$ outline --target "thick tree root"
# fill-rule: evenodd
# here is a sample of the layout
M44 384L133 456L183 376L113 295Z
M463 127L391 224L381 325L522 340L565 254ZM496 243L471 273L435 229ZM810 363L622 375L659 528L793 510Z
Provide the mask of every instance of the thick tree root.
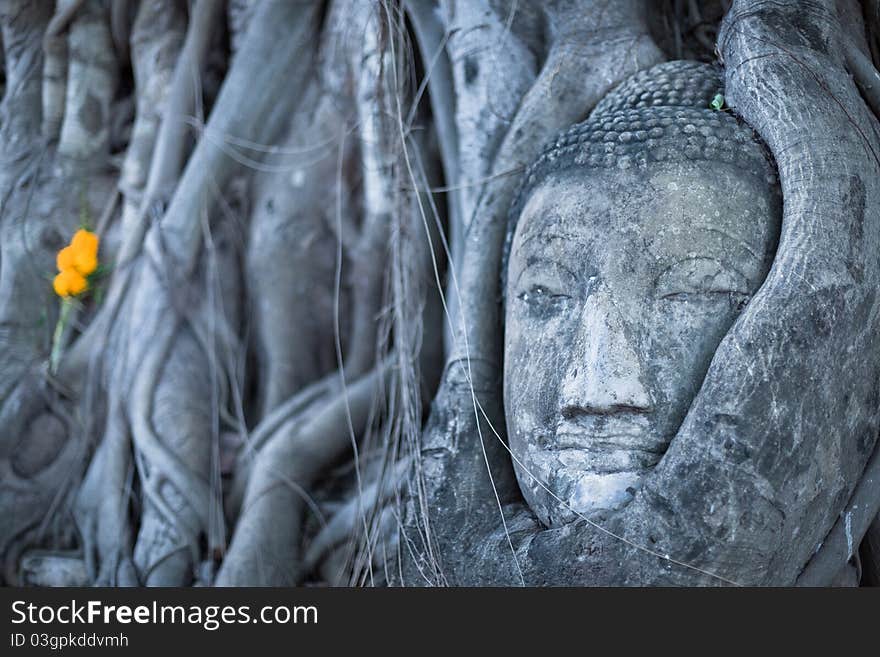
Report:
M299 554L301 537L302 514L305 508L304 492L308 490L322 470L342 456L365 426L377 396L387 383L389 368L384 363L347 388L333 403L327 404L311 419L295 431L286 430L284 425L257 455L229 550L218 574L216 584L220 586L246 585L250 586L295 585L302 574Z

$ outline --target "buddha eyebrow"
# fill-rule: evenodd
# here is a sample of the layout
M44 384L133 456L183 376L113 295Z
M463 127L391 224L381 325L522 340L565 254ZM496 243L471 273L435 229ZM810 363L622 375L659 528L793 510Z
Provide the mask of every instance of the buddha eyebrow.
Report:
M521 278L531 268L537 266L545 266L557 269L574 280L577 276L567 267L556 260L541 256L530 256L511 282L512 287L516 287L519 283Z
M741 247L758 262L762 262L764 257L750 242L738 236L714 226L702 224L695 224L692 229L712 233L716 233L721 235L725 238L734 242ZM652 243L657 240L651 240Z
M576 238L573 234L555 233L529 232L518 245L517 250L524 248L526 245L535 240L540 239L543 246L554 240L559 240L564 242L568 242Z
M696 227L707 232L711 232L718 233L736 242L741 245L757 260L762 260L763 258L749 242L728 232L716 227L710 226L698 225Z

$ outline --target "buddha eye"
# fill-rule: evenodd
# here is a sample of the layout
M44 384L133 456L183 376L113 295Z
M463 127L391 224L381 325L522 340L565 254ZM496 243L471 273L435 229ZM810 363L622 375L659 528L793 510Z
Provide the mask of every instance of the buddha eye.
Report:
M746 293L737 292L729 290L702 290L698 291L682 292L671 293L659 297L664 301L680 302L695 301L727 301L732 308L737 311L741 311L749 301L750 295Z
M514 287L516 298L527 306L529 314L544 316L552 315L561 310L571 297L569 291L572 283L570 274L555 263L548 263L542 260L535 263L525 269L517 280Z
M568 295L541 285L535 285L520 294L520 298L527 303L541 303L558 302L570 298Z
M740 273L716 260L707 258L692 258L672 265L657 278L655 285L655 294L660 300L676 302L697 301L727 301L739 311L745 306L751 295L748 280Z
M558 290L542 285L532 285L518 295L519 299L526 304L530 314L535 314L543 316L554 315L563 309L570 296Z

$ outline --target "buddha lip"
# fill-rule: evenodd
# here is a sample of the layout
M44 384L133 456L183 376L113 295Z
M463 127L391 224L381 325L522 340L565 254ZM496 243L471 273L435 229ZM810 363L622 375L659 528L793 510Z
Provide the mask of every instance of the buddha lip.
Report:
M558 451L573 449L607 449L645 452L655 454L663 454L668 447L668 441L661 437L656 435L646 426L621 426L589 429L563 422L558 428L552 442L551 450Z
M556 451L592 449L612 449L616 451L624 451L643 452L653 454L661 454L665 452L666 443L659 444L654 441L647 440L647 436L635 436L631 434L599 434L595 435L583 433L578 435L566 434L557 434L554 442L550 449Z

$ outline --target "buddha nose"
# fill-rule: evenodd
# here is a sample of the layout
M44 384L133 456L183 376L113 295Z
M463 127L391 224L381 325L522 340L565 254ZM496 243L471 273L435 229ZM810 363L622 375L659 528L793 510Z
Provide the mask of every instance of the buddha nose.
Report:
M626 334L624 321L605 287L600 285L587 299L582 314L578 344L567 370L561 389L562 415L568 419L583 414L604 414L627 410L641 412L651 411L653 405L651 396L644 384L642 366L637 351Z

